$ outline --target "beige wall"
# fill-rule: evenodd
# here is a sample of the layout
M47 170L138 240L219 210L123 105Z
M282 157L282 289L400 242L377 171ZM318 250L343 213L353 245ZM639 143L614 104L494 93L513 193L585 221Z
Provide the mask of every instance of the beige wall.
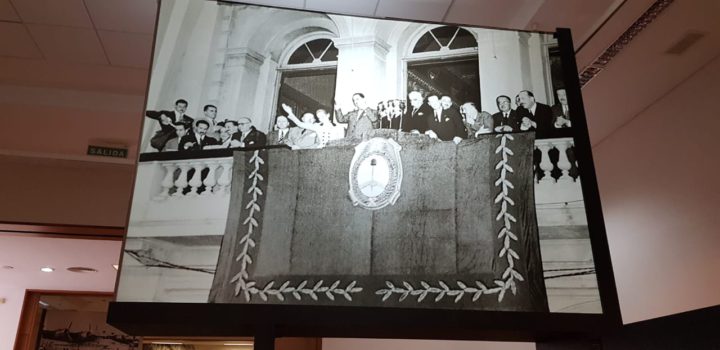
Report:
M52 160L44 158L34 158L7 156L0 155L1 170L0 177L0 222L19 222L65 224L101 226L125 226L130 197L132 179L134 175L135 166L120 164L94 163L69 160Z
M720 304L720 255L717 250L720 245L720 183L717 176L720 171L720 159L717 133L720 128L720 112L717 107L717 97L720 90L720 59L717 58L593 148L596 168L624 323L628 323L698 308ZM587 110L590 121L599 120L603 117Z

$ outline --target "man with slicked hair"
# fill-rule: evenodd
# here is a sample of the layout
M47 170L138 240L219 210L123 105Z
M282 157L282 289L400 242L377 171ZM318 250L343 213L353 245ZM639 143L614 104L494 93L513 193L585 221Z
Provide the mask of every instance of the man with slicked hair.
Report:
M348 124L347 131L345 137L347 139L361 139L370 131L379 127L379 119L376 111L368 107L364 94L358 92L358 93L353 94L352 98L355 109L345 114L344 115L337 105L335 105L335 115L337 122Z

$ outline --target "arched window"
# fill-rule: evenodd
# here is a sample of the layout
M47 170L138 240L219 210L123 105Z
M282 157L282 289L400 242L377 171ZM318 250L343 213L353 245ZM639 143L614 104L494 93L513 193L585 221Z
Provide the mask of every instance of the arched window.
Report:
M276 116L285 114L281 106L285 104L291 106L298 117L307 112L315 113L318 109L325 109L328 113L332 111L337 72L338 50L330 38L321 38L307 41L294 48L291 54L287 56L287 61L278 70L280 74L280 83L278 87L278 95L276 109Z
M453 26L441 26L428 31L423 35L420 38L415 45L412 52L415 53L456 50L470 48L477 48L477 42L474 36L468 31L462 28Z
M288 65L307 64L326 62L333 62L337 61L338 51L331 39L317 39L306 42L295 50L288 60Z
M477 52L477 40L471 32L463 28L455 26L442 26L427 30L422 34L412 47L412 51L406 56L407 68L406 72L407 92L418 91L426 98L430 95L449 96L457 108L465 102L473 102L480 106L479 62Z

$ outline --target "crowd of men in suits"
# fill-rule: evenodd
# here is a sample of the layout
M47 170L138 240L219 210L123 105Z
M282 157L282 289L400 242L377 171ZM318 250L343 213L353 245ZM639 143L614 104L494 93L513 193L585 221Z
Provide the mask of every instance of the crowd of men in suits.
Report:
M515 97L515 109L509 96L500 95L495 100L498 111L494 113L479 110L473 102L458 104L451 97L432 94L425 97L418 91L411 91L408 95L407 103L392 104L395 114L384 104L376 110L368 106L364 93L352 94L353 109L345 113L339 108L335 107L334 119L325 109L318 109L315 114L307 112L298 120L292 115L277 115L273 129L267 136L255 128L250 119L244 117L236 120L217 121L217 107L210 104L204 106L202 118L195 119L185 114L189 102L182 99L177 100L173 110L147 111L146 116L157 121L160 128L151 139L151 146L159 151L195 151L205 149L258 147L269 145L287 145L294 149L318 148L324 146L330 139L342 137L342 131L338 134L336 128L340 128L339 123L347 123L347 129L344 135L346 139L363 139L370 130L381 128L426 135L431 138L458 143L463 139L474 138L482 134L530 131L536 131L536 138L565 136L572 125L565 90L560 88L556 92L559 103L551 106L536 101L533 92L526 90L520 91ZM298 126L292 126L289 117L297 121Z
M208 104L203 107L203 117L196 119L185 114L189 103L183 99L175 101L174 110L146 111L146 117L156 120L160 129L154 134L150 141L151 146L159 152L176 151L182 152L222 148L257 147L266 146L266 135L255 128L250 119L245 117L235 120L227 119L223 121L217 120L218 108L214 105Z
M535 131L538 138L556 137L561 135L560 129L570 130L571 124L565 89L558 89L557 94L559 102L551 107L547 105L536 101L532 91L524 90L517 94L515 100L515 109L512 108L512 101L510 97L505 95L498 96L495 101L498 110L495 114L485 111L480 112L474 102L467 102L458 106L449 96L439 96L432 94L424 99L421 93L417 91L413 91L408 94L409 105L403 114L388 114L388 120L380 120L383 127L409 132L423 133L433 138L437 138L441 140L458 142L463 139L478 137L480 134L510 132Z

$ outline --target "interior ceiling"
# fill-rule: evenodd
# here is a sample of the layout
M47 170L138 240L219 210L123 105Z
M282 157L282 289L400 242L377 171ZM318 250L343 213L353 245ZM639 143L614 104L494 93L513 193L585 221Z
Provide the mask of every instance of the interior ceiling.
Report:
M73 239L38 237L29 237L15 234L0 235L0 280L3 286L11 286L17 288L43 290L71 290L113 292L116 274L117 270L112 266L118 264L122 241ZM74 266L94 268L97 272L78 273L65 270ZM50 267L56 269L52 272L41 272L42 267Z

